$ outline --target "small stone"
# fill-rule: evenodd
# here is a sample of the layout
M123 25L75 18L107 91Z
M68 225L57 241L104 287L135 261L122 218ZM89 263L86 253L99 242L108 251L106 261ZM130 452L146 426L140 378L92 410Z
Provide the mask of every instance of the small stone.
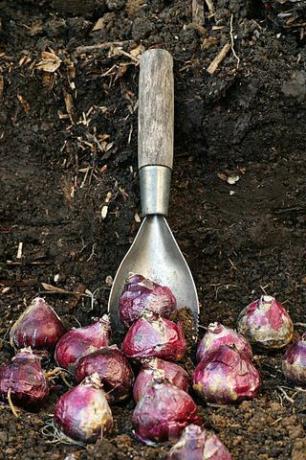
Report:
M121 9L125 6L126 0L106 0L106 4L109 10L112 11L117 11Z
M154 27L152 22L144 18L140 17L139 17L137 18L136 18L133 24L132 31L132 36L134 40L138 40L146 38L153 31Z
M286 97L292 97L296 99L300 102L304 100L306 93L306 75L304 71L297 71L293 72L289 80L285 81L282 86L282 91Z

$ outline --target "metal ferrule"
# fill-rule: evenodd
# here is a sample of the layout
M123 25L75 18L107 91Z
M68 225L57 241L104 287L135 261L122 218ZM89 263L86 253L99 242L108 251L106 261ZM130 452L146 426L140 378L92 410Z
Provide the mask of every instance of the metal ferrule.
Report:
M140 183L141 204L142 214L144 216L156 214L167 216L168 212L171 178L171 169L164 166L152 165L142 167L139 171Z

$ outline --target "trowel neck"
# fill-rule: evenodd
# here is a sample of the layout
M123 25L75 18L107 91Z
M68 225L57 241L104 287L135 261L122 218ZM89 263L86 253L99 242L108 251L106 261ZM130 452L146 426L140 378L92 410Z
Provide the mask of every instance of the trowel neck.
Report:
M143 167L139 170L140 184L141 205L142 215L145 216L157 214L167 216L168 214L169 201L171 178L171 170L168 166L152 165L148 165Z

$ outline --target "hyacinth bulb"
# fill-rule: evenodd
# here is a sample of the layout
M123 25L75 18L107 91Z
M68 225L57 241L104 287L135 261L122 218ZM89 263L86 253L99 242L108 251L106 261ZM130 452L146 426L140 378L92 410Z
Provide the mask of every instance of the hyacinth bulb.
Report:
M207 432L206 430L202 430L199 426L192 424L186 427L178 441L171 449L166 460L232 460L231 454L215 434Z
M7 400L10 395L13 402L21 406L33 408L38 407L47 396L49 392L48 384L41 366L41 361L40 357L34 354L30 347L19 351L11 361L11 362L1 365L0 370L0 395L2 399Z
M152 444L170 439L175 439L179 437L183 429L190 423L200 423L200 419L197 414L197 407L190 395L177 387L168 383L163 383L153 382L150 388L138 402L133 412L132 421L137 439L146 444Z
M302 386L306 386L306 333L304 333L300 340L291 345L287 350L283 358L282 365L283 372L287 379L297 384Z
M54 424L68 437L81 442L93 442L102 437L112 429L113 421L111 410L104 392L99 378L96 373L85 379L82 383L68 391L59 398L55 407L54 416Z
M235 345L238 350L248 355L251 360L252 358L252 350L250 345L246 339L240 334L235 331L235 330L225 326L220 323L216 322L208 325L207 331L198 345L196 358L198 362L205 358L212 352L216 351L221 345Z
M158 370L162 379L176 386L184 391L188 392L190 384L190 379L188 373L180 366L174 363L157 358L153 358L146 360L142 363L142 367L135 381L133 389L133 396L135 401L137 402L143 397L146 392L151 386L154 379L155 371Z
M248 305L240 314L238 320L238 331L246 337L250 342L262 347L269 349L278 349L284 347L292 340L293 334L293 324L289 315L281 303L276 301L274 297L265 295Z
M260 376L258 371L251 362L248 356L241 353L233 346L223 345L212 354L198 364L193 374L193 387L200 397L209 402L224 403L239 402L245 399L252 399L257 395L260 385Z
M128 327L134 322L141 317L144 311L151 311L165 318L169 318L176 311L176 300L170 288L158 284L138 274L131 274L125 285L119 300L119 312L121 321Z
M104 315L101 319L85 327L75 328L72 329L62 336L56 346L55 353L55 360L60 367L67 369L74 366L76 364L77 360L86 355L101 348L109 345L110 335L110 324L108 315Z
M86 377L94 373L98 374L109 401L114 402L122 401L130 396L134 378L133 372L129 364L127 359L117 346L114 345L110 347L105 347L81 358L76 364L75 375L76 382L81 382Z
M185 354L187 345L182 327L180 323L176 323L156 315L151 312L146 312L146 314L132 325L125 336L122 346L122 350L128 358L139 359L154 357L158 357L167 360L177 361L182 359Z
M10 343L17 348L31 347L33 349L53 349L58 341L66 331L61 320L52 307L42 298L37 297L33 299L30 305L21 315L11 328L10 333Z

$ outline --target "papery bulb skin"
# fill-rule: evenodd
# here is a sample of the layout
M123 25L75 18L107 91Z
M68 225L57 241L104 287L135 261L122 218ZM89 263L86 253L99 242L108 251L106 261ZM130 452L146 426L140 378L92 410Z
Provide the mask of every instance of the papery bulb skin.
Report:
M40 357L34 354L30 347L19 351L9 363L3 364L0 367L0 395L3 400L7 400L9 393L12 400L15 404L28 408L39 408L42 402L48 395L49 391L48 384L41 366L41 361Z
M11 328L10 333L10 342L13 347L20 348L30 347L33 349L43 349L52 350L58 341L66 331L61 320L52 307L42 298L37 297L33 299L30 305L21 315Z
M54 416L54 420L55 426L59 428L65 435L72 439L86 443L95 441L111 430L113 425L113 419L111 411L101 383L97 374L93 374L81 383L64 394L59 398L55 407Z
M267 349L279 349L284 347L292 340L293 334L293 323L288 313L279 301L278 303L275 298L270 296L265 295L248 305L240 314L238 320L238 331L242 334L252 343Z
M248 355L251 360L253 357L252 350L250 345L243 335L239 334L235 330L225 326L220 323L216 322L208 325L207 331L199 343L197 349L197 353L196 358L198 363L203 359L209 354L217 350L220 346L225 345L235 345L238 350Z
M232 460L231 454L215 434L207 432L206 430L202 430L199 426L191 424L186 427L177 443L172 447L166 460Z
M126 327L130 327L132 323L139 319L145 311L151 311L165 318L170 318L172 314L176 311L176 300L170 288L158 284L138 274L131 274L125 285L119 300L119 309L120 319Z
M175 386L168 383L160 383L154 382L151 387L138 402L133 413L132 420L137 439L146 444L153 444L171 439L177 439L180 435L183 429L190 423L200 423L201 421L197 414L197 407L190 395Z
M64 334L57 344L55 351L55 360L59 366L66 369L71 368L76 364L77 360L86 355L101 348L109 345L110 335L110 323L108 315L104 315L101 319L87 326L78 328L74 328Z
M172 362L166 361L159 358L153 358L146 360L142 363L142 367L135 381L133 389L133 396L135 401L138 402L143 396L147 390L152 385L154 378L154 374L155 370L161 371L161 375L164 379L164 380L173 385L176 386L186 392L188 392L190 385L190 379L188 373L180 366Z
M185 355L187 346L182 326L164 318L155 315L151 312L146 312L145 316L136 321L129 329L122 343L122 351L128 358L137 359L156 357L172 361L180 361Z
M257 395L261 382L259 372L250 361L248 356L241 353L234 347L224 345L198 364L193 374L193 387L197 394L205 400L209 402L225 404L229 403L240 402L245 399L252 399Z
M283 372L287 379L298 385L306 386L306 333L304 333L299 341L296 342L289 346L283 358L282 365Z
M117 346L112 346L103 348L87 355L83 357L77 362L75 372L75 378L77 382L81 382L86 377L94 373L98 374L104 389L107 394L107 399L111 402L118 402L126 399L130 396L134 379L133 372L129 364L127 359Z

